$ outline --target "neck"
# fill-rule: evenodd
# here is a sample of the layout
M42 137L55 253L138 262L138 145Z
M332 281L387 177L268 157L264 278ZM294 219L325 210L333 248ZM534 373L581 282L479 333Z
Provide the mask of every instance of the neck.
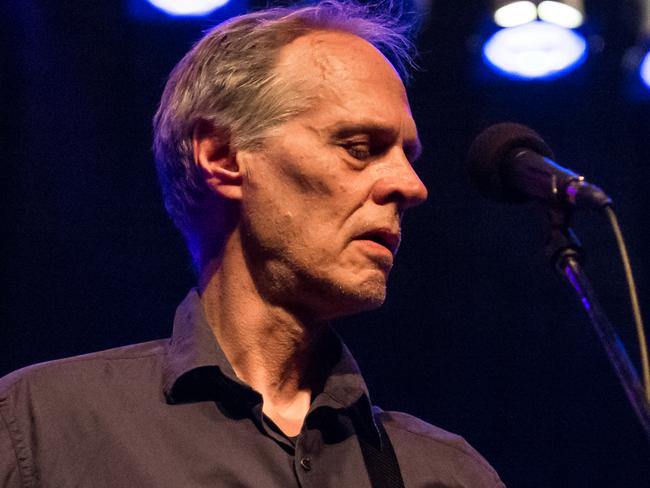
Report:
M209 325L239 379L246 383L263 396L263 410L288 436L298 434L310 405L312 394L321 380L319 373L322 369L316 360L320 355L314 353L324 328L321 324L307 322L285 308L271 303L260 295L245 262L238 239L236 232L227 241L223 253L202 267L200 280L201 298Z

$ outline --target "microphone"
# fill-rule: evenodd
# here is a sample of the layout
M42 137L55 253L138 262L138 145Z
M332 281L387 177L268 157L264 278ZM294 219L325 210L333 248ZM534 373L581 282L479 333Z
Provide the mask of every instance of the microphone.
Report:
M599 209L612 204L612 200L601 188L585 181L584 177L554 162L552 152L541 137L534 131L526 126L514 123L500 123L486 129L476 137L469 150L467 162L467 167L470 178L482 194L497 201L520 203L533 199L549 204L579 208Z

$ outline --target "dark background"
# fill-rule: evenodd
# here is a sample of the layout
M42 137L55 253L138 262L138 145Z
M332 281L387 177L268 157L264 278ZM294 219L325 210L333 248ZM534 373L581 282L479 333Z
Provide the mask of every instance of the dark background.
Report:
M587 319L569 290L545 263L540 251L540 222L528 206L507 206L484 201L466 182L462 166L469 143L481 129L496 121L515 120L533 126L555 150L556 158L607 189L615 200L635 271L642 307L650 311L650 236L648 225L650 166L650 103L628 95L630 84L621 66L625 50L635 43L638 9L635 1L586 1L592 50L585 65L574 74L551 83L506 82L488 74L474 48L489 31L487 1L441 0L435 2L419 39L421 69L410 88L411 104L426 150L417 168L430 191L430 201L406 217L404 242L392 276L388 302L378 311L342 320L338 328L359 361L376 403L387 409L404 410L466 437L493 464L509 487L650 487L650 448ZM168 72L213 20L169 22L133 18L125 2L8 1L2 8L0 100L4 138L1 185L4 215L2 321L0 332L0 374L38 362L170 335L173 311L194 280L182 240L164 214L151 155L151 121ZM603 216L581 212L574 224L588 252L587 268L602 302L638 365L638 353L619 257Z

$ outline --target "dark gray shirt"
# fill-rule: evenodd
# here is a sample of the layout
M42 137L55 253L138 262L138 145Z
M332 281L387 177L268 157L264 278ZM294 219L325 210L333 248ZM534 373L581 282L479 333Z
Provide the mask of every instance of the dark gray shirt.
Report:
M249 487L253 488L324 487L370 488L358 436L377 446L380 440L373 413L380 417L395 449L406 487L504 487L494 470L463 439L403 413L384 412L370 404L367 389L353 358L334 333L328 334L323 351L331 368L320 393L314 398L301 433L296 439L287 439L262 413L262 397L238 379L206 322L198 293L192 290L177 310L172 338L37 365L17 371L0 380L0 487L160 487Z

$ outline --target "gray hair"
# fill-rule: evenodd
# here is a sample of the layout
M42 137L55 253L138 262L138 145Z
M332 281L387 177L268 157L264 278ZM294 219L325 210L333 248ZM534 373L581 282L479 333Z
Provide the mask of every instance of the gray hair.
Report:
M293 89L273 71L279 51L295 39L314 31L331 30L351 33L368 41L388 57L404 80L408 78L407 69L413 65L413 43L408 39L412 25L403 23L391 13L391 3L373 7L346 0L326 0L313 5L298 7L277 7L232 18L209 30L174 68L164 90L159 108L154 118L154 154L166 208L173 221L187 240L191 239L195 220L202 212L208 191L193 156L192 135L198 121L207 121L216 129L229 135L231 148L251 150L258 148L270 129L309 108L310 98Z

